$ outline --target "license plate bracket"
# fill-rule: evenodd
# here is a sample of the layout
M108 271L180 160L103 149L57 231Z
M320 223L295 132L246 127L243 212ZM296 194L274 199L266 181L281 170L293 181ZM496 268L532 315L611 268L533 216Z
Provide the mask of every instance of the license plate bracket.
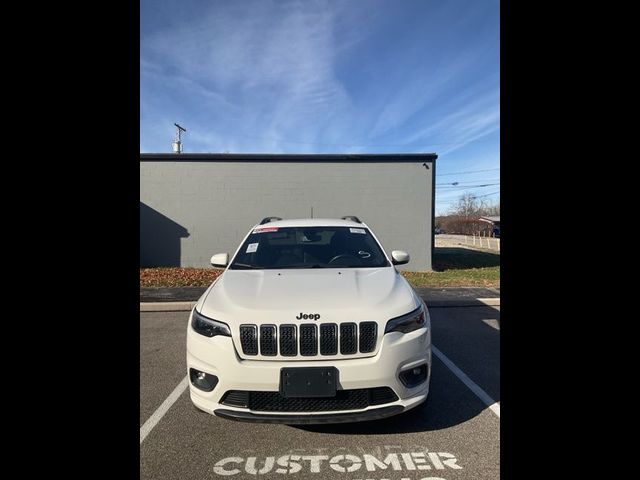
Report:
M280 394L286 398L334 397L336 395L338 380L338 369L335 367L294 367L290 368L282 368L280 372Z

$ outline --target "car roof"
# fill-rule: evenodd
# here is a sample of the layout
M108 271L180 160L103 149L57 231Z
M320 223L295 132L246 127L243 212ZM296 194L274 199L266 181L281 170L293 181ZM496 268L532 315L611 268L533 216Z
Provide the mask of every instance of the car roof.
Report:
M347 227L368 228L365 223L359 223L351 220L347 220L330 218L303 218L299 219L289 219L273 221L261 225L257 224L252 228L281 227L312 227L335 226Z

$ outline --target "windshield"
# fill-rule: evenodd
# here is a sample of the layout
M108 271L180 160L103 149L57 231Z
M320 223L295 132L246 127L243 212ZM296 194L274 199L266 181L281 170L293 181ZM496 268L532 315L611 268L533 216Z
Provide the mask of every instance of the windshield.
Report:
M244 242L229 268L234 269L277 269L300 268L351 268L384 267L390 266L380 247L367 228L333 227L276 227L262 226L255 228Z

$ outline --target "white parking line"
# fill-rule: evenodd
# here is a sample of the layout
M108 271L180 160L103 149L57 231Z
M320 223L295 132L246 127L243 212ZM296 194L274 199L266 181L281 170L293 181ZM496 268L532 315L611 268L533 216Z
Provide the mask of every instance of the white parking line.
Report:
M480 387L474 382L461 370L447 357L438 349L432 345L432 351L465 385L489 407L498 418L500 418L500 404L496 402Z
M476 300L488 306L500 306L500 297L495 297L497 298L477 298Z
M500 331L500 329L499 322L495 319L483 319L482 322L496 330Z
M187 388L188 386L188 377L186 376L151 416L142 426L140 429L140 445L146 437L162 418L170 408Z

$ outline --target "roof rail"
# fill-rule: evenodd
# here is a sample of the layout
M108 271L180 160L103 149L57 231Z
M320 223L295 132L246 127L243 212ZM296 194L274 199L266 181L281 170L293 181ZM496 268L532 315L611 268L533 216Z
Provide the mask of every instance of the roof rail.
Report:
M260 226L261 225L274 221L278 221L283 219L282 218L274 216L270 217L266 217L260 222Z
M353 221L357 223L362 223L362 221L356 216L344 216L340 218L344 220L349 220Z

